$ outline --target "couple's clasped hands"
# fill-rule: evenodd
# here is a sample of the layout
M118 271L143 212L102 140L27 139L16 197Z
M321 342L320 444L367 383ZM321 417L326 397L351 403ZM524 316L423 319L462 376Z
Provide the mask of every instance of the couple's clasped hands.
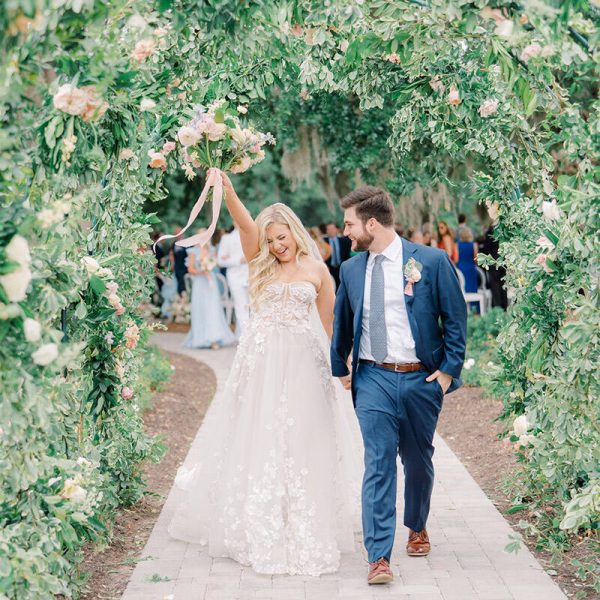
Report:
M427 377L425 381L430 382L437 380L439 384L442 389L444 394L446 393L452 382L452 376L449 375L439 370L437 370ZM347 375L339 378L342 385L346 390L351 390L351 375Z

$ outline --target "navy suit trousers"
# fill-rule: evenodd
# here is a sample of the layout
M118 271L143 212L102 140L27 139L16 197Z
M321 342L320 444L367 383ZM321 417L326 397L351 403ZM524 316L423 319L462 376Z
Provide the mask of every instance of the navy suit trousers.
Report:
M365 470L362 493L364 543L371 563L382 557L390 559L395 535L396 517L397 458L399 454L403 465L405 478L404 499L404 525L415 531L420 531L426 526L434 480L434 471L432 459L434 451L433 439L438 418L443 402L443 391L438 381L427 382L426 378L430 373L424 370L406 373L397 373L370 364L360 363L355 376L356 408L365 448Z

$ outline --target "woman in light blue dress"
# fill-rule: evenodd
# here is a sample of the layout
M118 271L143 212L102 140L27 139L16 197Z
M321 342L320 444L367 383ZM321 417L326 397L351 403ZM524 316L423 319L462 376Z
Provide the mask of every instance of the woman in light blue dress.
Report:
M191 327L185 342L185 347L196 348L211 348L215 349L221 346L233 344L235 340L235 336L226 322L218 281L213 270L217 267L213 249L206 247L201 248L193 247L188 249L186 263L192 280L191 299Z

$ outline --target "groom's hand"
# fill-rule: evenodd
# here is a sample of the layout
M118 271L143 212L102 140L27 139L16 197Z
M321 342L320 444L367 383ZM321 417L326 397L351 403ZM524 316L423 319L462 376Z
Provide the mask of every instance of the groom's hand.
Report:
M444 373L439 370L437 370L425 379L427 382L431 382L437 379L442 389L444 394L446 393L452 382L452 377L448 374Z
M341 383L345 390L350 390L351 388L351 375L346 375L348 376L339 377L339 379Z

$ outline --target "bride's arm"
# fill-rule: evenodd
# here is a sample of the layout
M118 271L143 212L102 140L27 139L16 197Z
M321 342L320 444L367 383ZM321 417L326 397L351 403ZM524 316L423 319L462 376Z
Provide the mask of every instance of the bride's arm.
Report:
M316 304L321 321L329 339L331 340L333 332L333 315L335 300L335 293L332 278L326 265L323 262L320 266L321 286L317 297Z
M228 176L224 173L221 174L223 183L226 206L233 220L239 226L241 244L247 262L249 262L259 253L259 234L258 227L247 209L240 200L236 193Z

